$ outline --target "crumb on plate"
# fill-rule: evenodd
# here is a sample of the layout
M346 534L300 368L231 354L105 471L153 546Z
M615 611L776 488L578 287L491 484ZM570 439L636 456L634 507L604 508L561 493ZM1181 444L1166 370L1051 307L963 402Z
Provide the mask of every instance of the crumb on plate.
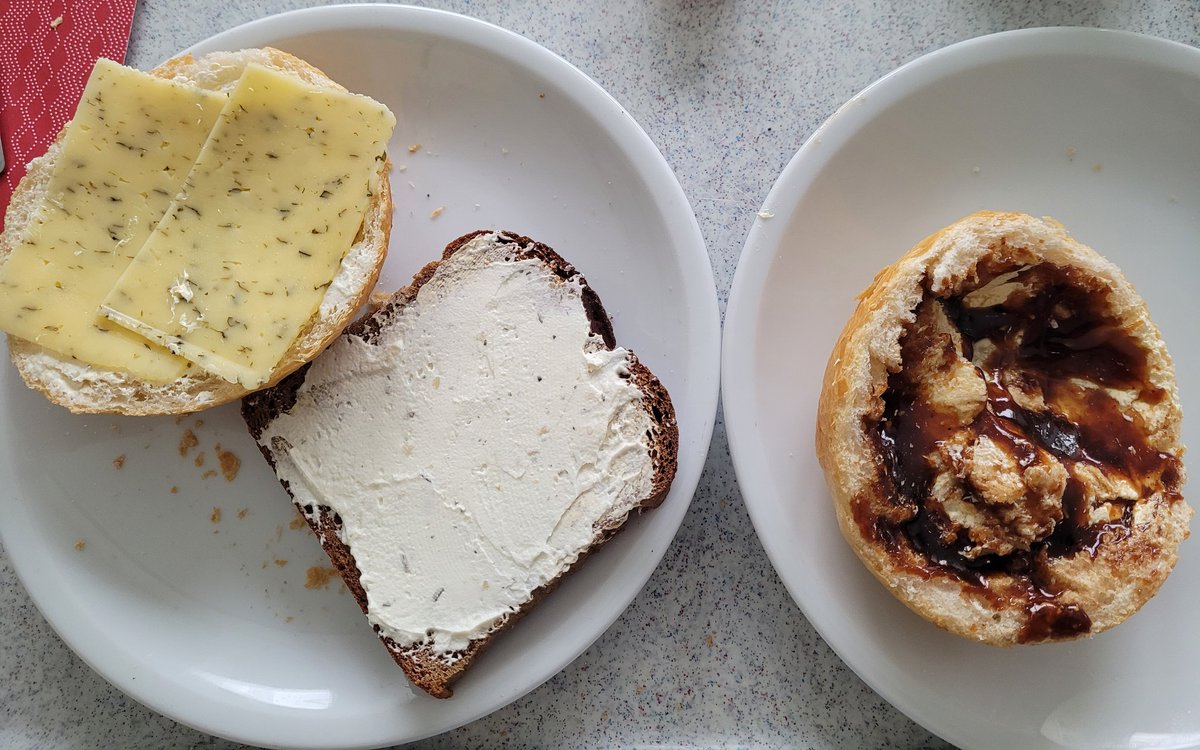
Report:
M186 457L189 451L193 448L199 445L199 440L193 431L189 428L184 431L179 443L178 449L180 457Z
M222 473L227 481L231 482L235 480L240 469L240 460L232 451L223 450L218 443L215 448L218 458Z
M332 580L338 576L337 570L332 567L318 566L314 566L307 569L306 574L305 588L309 589L326 588Z

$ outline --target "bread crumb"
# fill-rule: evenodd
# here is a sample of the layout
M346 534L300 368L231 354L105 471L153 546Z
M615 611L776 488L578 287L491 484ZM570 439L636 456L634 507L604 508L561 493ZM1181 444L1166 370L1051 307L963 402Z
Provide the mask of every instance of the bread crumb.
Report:
M373 312L382 307L390 300L391 295L377 289L372 291L368 297L369 312Z
M218 443L215 448L218 458L222 474L226 480L231 482L235 480L240 469L240 460L234 453L222 449Z
M194 432L190 429L186 429L182 436L178 447L179 455L184 458L191 449L199 445L199 441Z
M396 171L402 173L406 171L407 169L407 165L400 165L396 167Z
M214 507L210 516L210 521L215 524L220 523L222 514L222 511L220 507Z
M204 465L206 457L204 451L200 451L197 455L194 460L194 465L197 467L201 467Z
M274 559L273 562L278 567L282 567L287 565L288 560L284 559Z
M62 15L60 15L50 21L49 25L51 29L55 29L64 22L64 18Z
M723 496L719 499L719 504L722 509L726 507L727 505L727 498Z
M248 512L248 508L243 508L238 511L237 515L238 519L243 519L247 516Z
M421 144L417 143L409 146L407 150L411 154L418 152L421 148Z
M290 623L294 621L294 617L293 616L290 616L286 617L285 622Z
M431 219L436 219L445 210L445 206L439 206L433 210L430 216Z
M706 644L709 649L713 648L714 644L714 639L711 633L706 636Z
M601 715L600 720L602 722L607 722L609 719L609 714L607 710L604 710Z
M78 551L83 551L86 547L86 542L83 538L78 538L74 543L74 549Z
M501 151L502 155L508 155L510 152L508 148L502 146Z
M546 96L544 92L538 94L539 99L543 99L544 100Z
M126 458L126 454L122 454L113 459L112 464L114 468L119 470L123 468Z
M337 569L330 567L314 566L307 569L306 574L305 588L309 589L326 588L331 581L338 575Z
M640 695L645 691L645 687L643 686L639 686L635 688L635 693L636 695Z
M973 175L979 175L981 172L981 168L978 166L974 166L971 171Z
M1066 156L1069 161L1073 161L1077 153L1077 149L1072 146L1068 146L1066 150Z
M757 212L758 218L766 220L769 219L774 218L775 215L772 211L764 209Z
M1092 171L1098 173L1103 170L1103 165L1100 163L1095 163L1092 167Z
M210 469L204 472L201 476L202 479L206 479L217 476L218 471Z
M178 486L172 486L170 489L170 493L173 494L178 494L179 490Z

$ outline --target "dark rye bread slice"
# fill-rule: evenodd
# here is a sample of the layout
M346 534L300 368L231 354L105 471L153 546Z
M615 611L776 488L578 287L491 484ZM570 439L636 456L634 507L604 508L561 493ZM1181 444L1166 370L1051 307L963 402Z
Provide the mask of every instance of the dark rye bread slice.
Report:
M561 575L536 589L525 603L498 622L485 636L471 641L465 649L448 659L427 645L403 646L381 633L380 637L391 656L414 684L437 698L451 697L451 685L458 680L500 633L508 629L553 590L570 573L625 525L628 513L595 530L591 543ZM665 498L677 469L678 431L673 405L663 384L630 352L627 358L630 379L643 393L643 407L650 417L649 453L654 471L651 494L635 506L639 510L657 507ZM610 351L616 347L613 329L599 298L575 268L548 246L510 232L496 233L496 241L511 247L510 261L537 259L562 280L576 280L581 287L581 300L590 323L591 332L599 336ZM395 293L381 307L352 324L343 335L356 337L373 344L411 301L443 262L476 237L490 233L479 231L460 237L447 246L440 261L430 262L415 275L411 284ZM353 553L341 539L341 519L329 506L299 507L365 615L367 611L367 598ZM242 414L256 443L276 417L293 409L308 369L307 365L272 388L255 393L243 399ZM277 462L270 447L259 443L260 450L274 470ZM286 480L280 479L284 489L293 494Z

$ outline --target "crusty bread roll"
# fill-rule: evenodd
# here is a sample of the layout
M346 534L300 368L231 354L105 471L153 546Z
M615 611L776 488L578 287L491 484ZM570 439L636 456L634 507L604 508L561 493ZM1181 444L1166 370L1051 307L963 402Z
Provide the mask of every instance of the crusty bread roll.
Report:
M174 414L195 411L239 399L248 389L195 367L175 382L163 385L146 383L123 371L88 365L11 335L8 346L13 361L26 384L44 394L51 401L78 413L116 413L132 415ZM373 289L387 252L392 218L392 199L387 174L391 162L382 161L377 185L358 235L318 309L262 387L278 381L321 352L349 322ZM347 90L310 64L279 50L268 48L212 53L197 59L188 54L171 60L150 72L154 75L214 91L230 91L245 67L255 62L293 75L314 86L341 91ZM6 214L5 230L0 237L0 266L24 237L45 197L50 175L60 150L62 134L44 155L33 160L13 195Z
M829 360L819 404L815 441L843 535L873 574L898 598L929 621L962 637L997 645L1066 640L1107 630L1125 620L1154 595L1174 566L1193 511L1179 494L1184 481L1180 417L1172 360L1141 299L1117 268L1052 222L1019 214L981 212L934 233L881 273L862 295Z

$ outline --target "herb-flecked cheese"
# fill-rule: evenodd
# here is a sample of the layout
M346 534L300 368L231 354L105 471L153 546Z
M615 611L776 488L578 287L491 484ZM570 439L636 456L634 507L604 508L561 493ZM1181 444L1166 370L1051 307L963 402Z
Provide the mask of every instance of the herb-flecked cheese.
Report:
M253 64L244 71L185 182L184 189L107 297L102 308L105 315L221 377L251 388L262 384L315 313L358 232L378 180L379 163L396 120L386 107L364 96L312 88L293 77Z
M175 381L191 364L97 314L99 305L141 247L183 183L227 97L221 94L181 85L100 59L94 68L72 122L64 134L43 201L23 239L0 268L0 329L87 364L129 371L142 380L155 383Z

